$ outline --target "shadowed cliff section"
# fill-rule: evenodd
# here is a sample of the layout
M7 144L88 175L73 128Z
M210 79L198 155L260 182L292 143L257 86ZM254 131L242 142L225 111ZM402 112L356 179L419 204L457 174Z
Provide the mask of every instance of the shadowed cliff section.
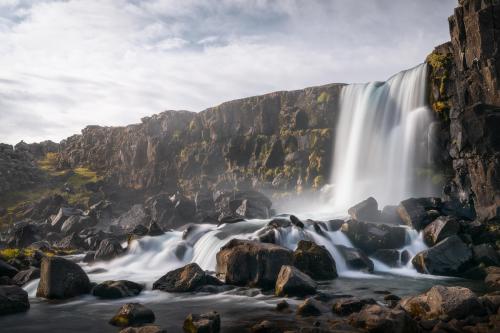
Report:
M179 188L187 192L212 186L245 188L254 187L266 187L278 190L299 190L303 187L320 187L328 176L332 153L332 137L337 115L339 96L342 84L333 84L287 92L279 92L227 102L198 113L183 111L168 111L142 119L142 123L123 127L108 127L90 126L82 130L82 134L73 136L61 142L59 163L61 168L85 166L97 171L119 185L129 188L151 190L175 190Z
M431 67L430 80L430 100L431 104L442 120L439 136L439 140L449 147L445 150L451 158L455 176L443 191L446 196L459 200L465 205L474 206L480 220L496 219L500 217L500 51L500 0L462 0L449 20L450 26L451 42L438 46L427 59Z

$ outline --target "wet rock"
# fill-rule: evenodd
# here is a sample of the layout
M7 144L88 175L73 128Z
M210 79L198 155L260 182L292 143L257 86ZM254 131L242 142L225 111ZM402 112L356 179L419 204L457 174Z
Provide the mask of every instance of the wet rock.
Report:
M86 253L82 260L83 262L88 263L94 262L95 258L95 251L90 251Z
M266 320L265 320L261 322L257 324L256 324L250 328L250 332L255 333L279 333L283 332L276 324L270 321Z
M276 305L276 310L279 311L283 311L289 308L290 307L287 301L283 300L279 302Z
M151 218L151 220L163 226L169 225L171 219L174 213L175 207L174 203L169 198L168 194L164 193L159 194L148 198L145 202L144 208Z
M137 236L146 236L148 233L148 228L145 226L141 224L139 224L135 226L132 231L131 234Z
M57 232L61 231L61 229L64 223L70 216L77 215L82 215L82 211L81 210L69 207L61 207L58 212L51 220L51 226L53 230Z
M159 225L155 222L151 222L151 223L149 226L147 233L150 236L159 236L164 234L164 232Z
M336 263L332 256L324 246L320 246L313 242L301 240L298 244L296 249L293 253L293 265L303 272L305 273L315 280L322 280L333 279L337 277Z
M379 219L380 212L378 209L378 203L373 197L369 197L369 198L363 201L348 209L348 213L352 219L362 221L371 221Z
M134 327L128 327L124 329L123 329L118 333L167 333L167 329L163 329L159 326L155 325L144 325L146 326Z
M361 311L364 306L368 304L375 304L375 300L371 299L361 299L352 297L354 298L346 298L340 299L333 304L332 311L337 314L342 316L346 316L353 313Z
M277 245L246 240L233 239L221 248L216 257L217 261L216 271L219 276L225 279L227 284L257 286L264 288L273 288L282 265L292 265L293 260L292 255L292 251Z
M397 210L400 217L405 224L419 231L421 230L431 222L424 207L419 200L414 198L410 198L401 202Z
M11 278L15 276L19 271L19 270L11 265L0 259L0 276L6 276Z
M109 322L112 325L121 327L134 326L139 326L145 324L153 323L155 320L155 316L152 310L139 303L127 303L121 307L115 315Z
M308 298L302 303L298 306L297 311L297 315L305 317L314 316L320 316L322 312L321 310L322 306L319 301L318 301L313 298Z
M0 286L0 316L5 315L28 311L27 310L31 307L30 306L27 292L21 288L17 286Z
M0 285L15 285L11 278L10 278L7 276L0 276Z
M276 242L276 233L275 228L270 227L266 227L266 228L259 230L256 236L257 236L258 242L275 244Z
M54 247L65 250L85 249L87 246L84 240L76 233L73 233L53 243Z
M476 315L481 316L485 314L485 309L480 303L478 298L470 289L462 287L447 287L436 285L423 294L403 298L400 303L401 307L410 314L415 317L426 319L436 319L443 315L452 318L461 319L471 315Z
M55 257L43 257L40 272L40 280L37 291L36 296L52 299L64 299L88 293L91 289L91 285L87 275L79 265L63 258L54 256Z
M403 250L401 253L401 264L404 265L405 265L410 261L411 257L410 253L407 250Z
M361 270L369 272L373 272L374 266L373 262L361 251L357 249L348 247L341 245L336 245L336 246L340 253L344 258L346 262L347 268L355 270Z
M418 272L437 275L441 275L456 276L465 271L469 266L472 259L472 252L468 246L457 236L451 236L438 243L433 247L419 253L411 260Z
M208 284L211 285L221 285L220 281L207 274L195 263L192 263L185 266L169 272L158 280L153 285L153 289L169 292L187 292L194 291L203 286Z
M281 269L277 278L275 289L275 294L278 296L302 296L314 294L316 291L317 286L315 282L306 274L302 272L298 269L292 266L284 265Z
M114 258L123 254L125 250L122 247L119 241L113 238L108 238L103 240L102 240L95 254L95 260L110 260Z
M137 283L125 280L119 280L117 281L106 281L94 286L91 292L94 296L105 299L114 299L128 297L136 296L142 291L144 287Z
M376 251L371 255L374 259L375 259L380 261L390 267L399 267L401 263L400 257L401 255L399 251L394 249L380 249Z
M401 218L398 213L398 206L396 206L388 205L383 208L379 218L380 222L397 225L405 224Z
M500 290L500 267L489 267L485 270L487 274L485 280L485 284L492 290Z
M477 245L473 247L473 253L474 261L478 264L483 264L486 266L500 266L500 257L491 244L483 244Z
M455 235L459 232L460 228L460 223L453 217L447 216L443 216L438 218L432 222L424 228L424 241L428 246L432 246L450 236Z
M398 309L391 309L378 305L370 305L361 310L359 313L352 314L349 318L349 323L353 326L364 330L368 332L380 332L403 333L416 333L420 332L417 322L410 317L405 311Z
M363 222L354 220L350 220L342 225L342 230L349 238L354 245L368 254L370 254L379 249L391 249L400 248L404 246L406 242L406 232L404 228L382 224L367 222Z
M293 215L290 215L290 220L292 224L293 225L301 229L305 228L304 227L304 224L300 219Z
M38 278L40 278L40 269L35 267L30 267L29 269L21 271L15 275L12 279L13 283L14 283L19 286L22 286L28 282Z
M17 248L21 248L30 246L33 243L41 240L40 231L38 227L33 224L24 222L16 223L11 232L11 236L7 242L10 247Z
M213 311L212 312L201 314L189 314L185 320L183 326L184 332L189 333L216 333L220 332L220 328L221 324L220 316L217 312Z
M78 233L86 228L90 228L95 226L97 222L97 221L93 219L89 216L85 216L73 215L68 217L61 227L61 232L65 234Z

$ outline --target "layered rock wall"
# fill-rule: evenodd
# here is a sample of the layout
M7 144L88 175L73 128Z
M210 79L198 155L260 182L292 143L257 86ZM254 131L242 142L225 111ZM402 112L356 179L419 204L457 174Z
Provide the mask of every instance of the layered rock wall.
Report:
M324 86L286 92L279 92L227 102L199 113L184 111L169 111L142 119L142 123L125 127L108 127L90 126L84 129L81 135L72 136L61 143L60 167L88 166L108 176L120 185L131 188L153 190L169 190L180 188L189 193L202 187L223 186L244 188L253 187L268 187L279 190L299 190L305 186L320 187L328 176L332 153L332 135L336 121L341 84L333 84Z

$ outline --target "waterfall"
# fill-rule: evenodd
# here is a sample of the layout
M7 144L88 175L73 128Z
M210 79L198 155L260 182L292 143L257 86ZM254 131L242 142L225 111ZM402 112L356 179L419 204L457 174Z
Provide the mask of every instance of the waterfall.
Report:
M381 204L396 204L403 199L413 196L426 196L434 194L431 183L417 178L417 171L426 165L428 153L427 134L433 116L427 105L427 65L423 64L395 75L385 82L375 82L364 84L354 84L345 86L341 92L339 121L334 144L335 149L331 174L331 183L333 187L332 203L336 210L343 211L352 205L373 195Z

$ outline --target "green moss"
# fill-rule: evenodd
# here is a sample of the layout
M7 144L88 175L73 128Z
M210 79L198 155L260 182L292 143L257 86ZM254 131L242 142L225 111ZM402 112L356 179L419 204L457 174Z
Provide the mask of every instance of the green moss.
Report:
M318 104L321 104L329 102L331 96L330 95L330 94L324 91L318 96L317 101Z
M452 55L450 54L443 54L434 52L427 56L426 62L434 69L446 69L451 63L452 59Z

